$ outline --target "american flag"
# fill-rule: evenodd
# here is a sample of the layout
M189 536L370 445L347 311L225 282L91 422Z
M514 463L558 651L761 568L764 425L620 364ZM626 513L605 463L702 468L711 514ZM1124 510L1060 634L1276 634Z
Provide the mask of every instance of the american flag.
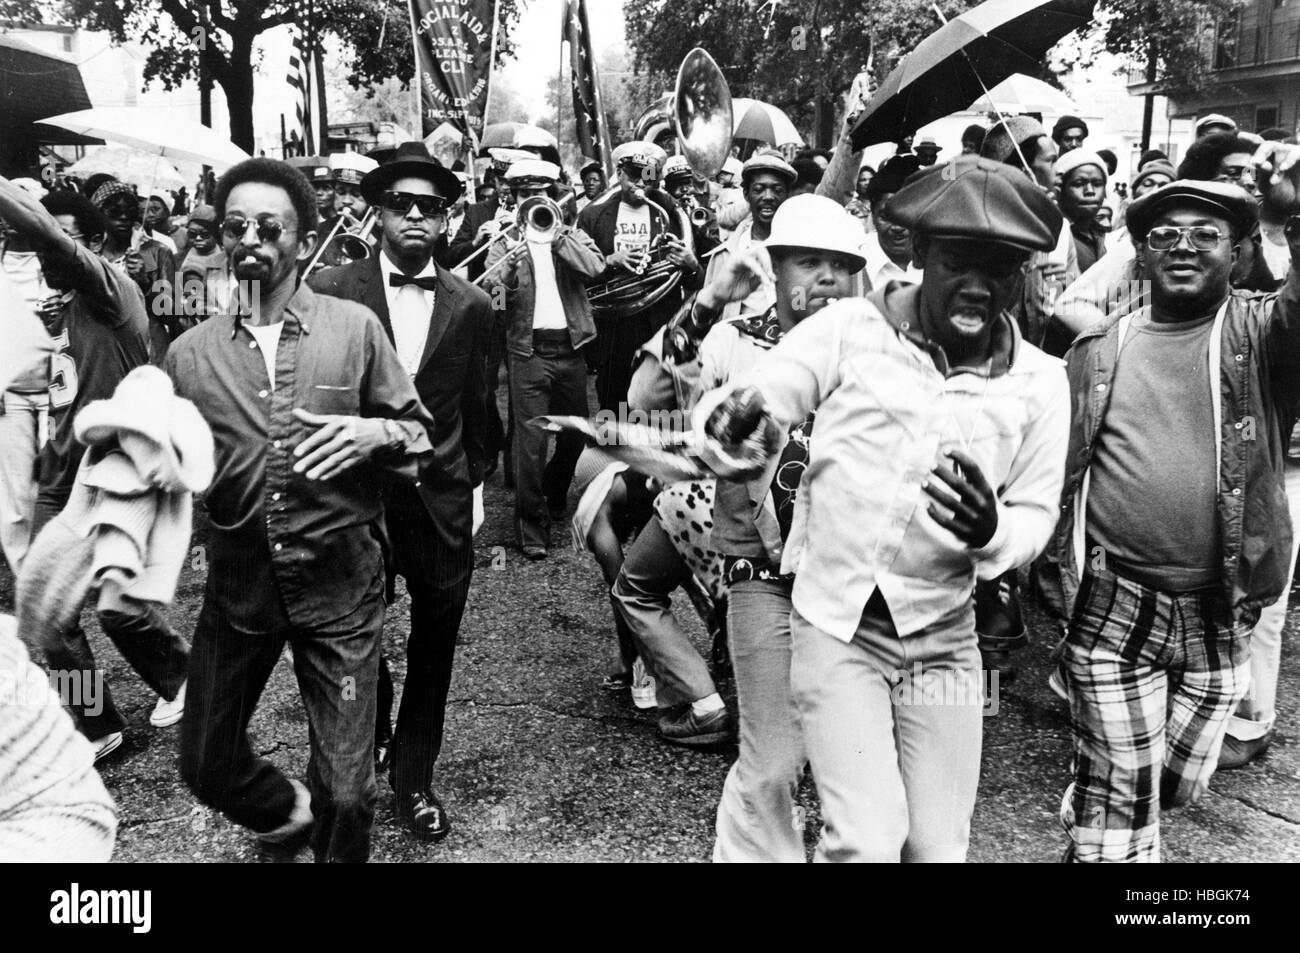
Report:
M575 123L579 148L585 157L599 161L604 168L607 178L611 172L612 151L607 124L600 97L598 70L593 54L585 0L566 0L561 42L568 41L570 48L571 78Z
M313 108L314 97L313 92L315 74L313 61L305 33L300 29L295 29L293 43L290 55L287 79L288 84L297 91L294 126L289 132L286 145L286 154L292 150L299 155L317 155L316 130L316 112Z

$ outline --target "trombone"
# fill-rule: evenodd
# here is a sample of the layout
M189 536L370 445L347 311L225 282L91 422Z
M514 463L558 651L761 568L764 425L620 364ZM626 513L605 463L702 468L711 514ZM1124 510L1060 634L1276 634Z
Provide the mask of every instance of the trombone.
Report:
M368 258L373 252L369 239L378 220L378 213L376 207L370 207L362 219L358 220L345 207L341 212L336 222L306 267L305 274L310 275L319 267L325 266L321 259L335 241L339 252L349 263Z
M509 228L519 231L520 236L504 255L472 283L478 286L497 270L513 260L530 244L548 245L553 242L563 222L563 212L559 204L548 196L540 195L527 198L516 206L515 222ZM507 239L506 232L502 232L483 247L488 248L499 239Z

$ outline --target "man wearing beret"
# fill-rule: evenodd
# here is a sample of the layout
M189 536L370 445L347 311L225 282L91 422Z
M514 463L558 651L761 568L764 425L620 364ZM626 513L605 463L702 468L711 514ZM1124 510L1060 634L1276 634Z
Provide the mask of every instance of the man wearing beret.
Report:
M1054 539L1070 621L1064 657L1074 732L1074 777L1064 795L1061 818L1071 840L1067 858L1079 861L1159 861L1159 811L1195 801L1206 789L1233 709L1247 691L1250 673L1250 630L1263 610L1288 589L1291 536L1281 465L1300 399L1300 285L1293 267L1280 294L1258 295L1231 290L1230 276L1240 243L1254 231L1258 212L1252 197L1232 183L1178 180L1142 197L1129 207L1128 225L1150 285L1150 305L1083 332L1069 356L1074 414L1061 519ZM1268 218L1285 222L1293 260L1300 243L1300 148L1270 141L1253 156Z
M751 472L763 464L781 433L816 410L816 430L780 570L794 573L791 683L820 797L825 830L817 854L824 860L961 861L966 855L980 765L983 689L972 596L976 579L991 579L1034 558L1047 543L1056 519L1069 423L1069 397L1063 366L1024 341L1005 309L1016 299L1024 262L1033 251L1054 248L1062 219L1045 192L1020 172L990 159L963 156L925 173L900 189L888 205L889 216L913 229L916 260L925 273L919 286L891 282L865 299L840 300L799 323L746 374L704 397L694 411L707 457L720 474Z
M486 425L485 351L493 317L487 294L438 265L433 252L445 228L447 210L463 189L458 178L434 159L420 141L399 144L393 161L366 174L360 185L366 203L379 209L380 252L373 257L316 274L309 283L314 291L363 304L378 317L420 399L434 419L429 432L435 453L431 466L421 470L418 484L385 475L380 484L391 551L387 579L390 603L395 575L402 575L411 598L411 628L407 644L407 673L394 735L391 718L393 683L386 658L380 658L375 742L377 770L389 769L401 822L420 839L439 840L451 830L446 813L432 786L435 764L441 748L445 710L457 639L473 571L473 537L483 518L482 490Z
M1060 154L1064 155L1073 150L1082 148L1083 144L1089 133L1088 125L1081 119L1073 116L1061 116L1054 125L1051 136L1058 147Z

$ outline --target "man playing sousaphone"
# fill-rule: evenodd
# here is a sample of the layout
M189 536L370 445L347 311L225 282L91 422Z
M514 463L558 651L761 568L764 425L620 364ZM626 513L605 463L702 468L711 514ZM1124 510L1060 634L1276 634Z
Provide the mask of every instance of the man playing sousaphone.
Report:
M618 174L618 191L587 206L578 218L578 227L590 235L605 257L605 269L597 280L604 283L635 278L656 262L667 261L680 273L680 287L647 306L646 294L610 308L608 315L597 313L596 389L600 408L617 413L620 402L626 401L635 350L652 336L682 304L681 287L696 291L704 275L699 260L679 234L682 227L675 201L665 192L643 186L644 176L653 163L652 144L633 140L614 149L614 159Z

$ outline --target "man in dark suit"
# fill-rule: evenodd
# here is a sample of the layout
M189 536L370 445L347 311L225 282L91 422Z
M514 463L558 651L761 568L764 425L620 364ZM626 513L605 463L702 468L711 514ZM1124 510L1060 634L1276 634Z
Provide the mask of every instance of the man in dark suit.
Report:
M377 256L317 274L308 283L318 292L363 303L376 313L435 423L430 432L438 464L423 471L415 486L394 481L382 487L390 549L389 586L397 573L404 576L412 604L406 681L396 729L389 743L392 685L386 664L381 665L376 750L377 768L389 767L400 820L418 837L438 841L450 831L447 814L432 788L434 765L440 749L456 640L469 588L473 561L472 537L482 520L482 476L486 411L485 350L492 319L489 295L440 267L432 257L436 242L445 227L446 211L463 188L455 175L431 158L422 142L400 144L394 161L367 174L360 184L366 200L380 209L381 244Z

